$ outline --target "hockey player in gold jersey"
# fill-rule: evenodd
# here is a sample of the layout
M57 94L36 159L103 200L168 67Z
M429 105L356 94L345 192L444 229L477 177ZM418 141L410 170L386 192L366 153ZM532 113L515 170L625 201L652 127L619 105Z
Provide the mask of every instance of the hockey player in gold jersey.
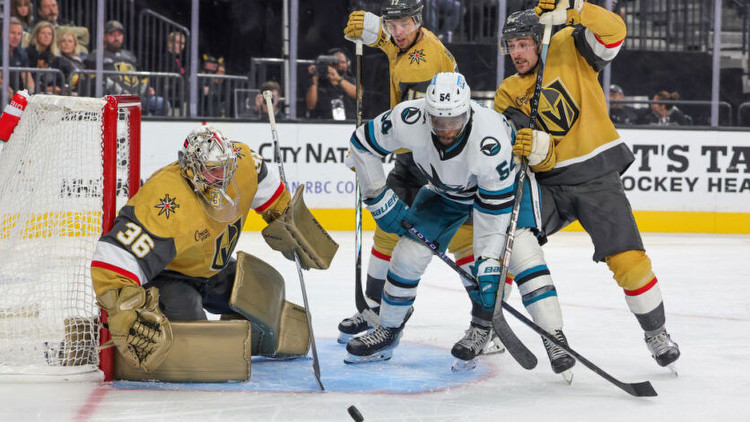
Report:
M595 247L593 260L606 262L619 286L624 289L627 304L644 330L647 347L659 365L666 366L677 360L680 354L678 346L665 331L665 313L661 292L644 247L621 182L620 176L634 160L633 154L620 138L607 113L605 98L597 78L600 71L615 58L626 35L626 26L619 16L600 7L580 0L539 0L536 8L514 13L506 20L500 46L511 56L517 73L504 80L497 90L494 102L496 110L511 118L519 129L514 146L514 153L528 157L529 164L542 188L542 213L545 234L550 235L578 219L591 238ZM567 24L551 38L543 78L543 90L539 102L537 130L528 129L529 103L534 91L541 47L540 42L543 26L540 22L556 25Z
M281 180L278 168L269 166L245 144L228 140L220 131L210 126L201 126L188 134L179 153L179 159L157 171L123 207L114 221L112 229L100 238L91 265L92 281L100 306L109 312L109 329L120 352L139 348L138 339L133 339L136 325L151 333L145 337L169 331L169 321L198 321L207 319L204 309L215 314L236 314L229 306L237 264L232 256L251 208L258 213L270 224L283 213L290 202L290 195ZM134 365L144 367L142 357L159 351L146 349L137 352ZM118 334L122 338L119 345L116 340Z
M422 25L423 0L384 0L381 10L382 17L363 11L352 12L344 32L346 37L352 40L361 39L367 45L380 48L388 56L390 77L390 107L392 108L401 102L423 97L434 75L438 73L456 71L457 65L453 56L437 37ZM366 296L376 312L380 303L389 263L394 248L399 238L377 227L374 236L374 244L368 263ZM387 183L406 204L410 205L420 188L428 182L416 167L411 152L397 151L394 169L388 174ZM470 267L474 262L471 223L460 227L449 246L449 250L460 265L470 272ZM372 328L363 316L357 313L350 318L345 318L339 325L340 334L339 341L345 343L354 335ZM472 303L472 327L476 324L489 324L489 318L478 304ZM502 346L495 336L484 351L502 351ZM462 279L468 291L478 287ZM491 337L480 336L485 343ZM467 332L467 336L475 331L471 328Z

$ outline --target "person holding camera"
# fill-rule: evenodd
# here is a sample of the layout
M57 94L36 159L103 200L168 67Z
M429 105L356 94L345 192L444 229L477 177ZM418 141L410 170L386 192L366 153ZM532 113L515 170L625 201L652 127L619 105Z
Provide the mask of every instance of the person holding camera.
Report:
M344 50L336 48L328 51L328 55L318 56L315 63L308 68L310 75L309 86L306 93L307 118L342 120L355 118L355 109L356 85L353 77L349 75L349 60Z

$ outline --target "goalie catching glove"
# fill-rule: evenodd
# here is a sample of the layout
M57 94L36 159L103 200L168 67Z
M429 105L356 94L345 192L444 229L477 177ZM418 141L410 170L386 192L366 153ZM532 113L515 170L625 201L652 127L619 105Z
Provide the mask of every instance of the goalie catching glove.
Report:
M379 46L388 40L388 34L382 29L381 18L373 13L362 11L354 11L349 15L349 19L344 30L345 37L351 41L355 41L361 39L363 43L369 46Z
M564 24L573 25L580 23L580 13L583 7L584 0L539 0L537 5L534 9L536 14L539 18L539 23L543 25L560 25Z
M120 290L110 289L97 296L98 305L109 314L107 322L112 339L102 347L111 347L113 343L120 353L129 364L147 371L157 369L167 356L173 344L173 336L170 323L159 307L159 292L157 288L153 287L147 290L135 285L127 285Z
M513 145L513 151L515 155L528 157L528 163L532 170L536 172L545 172L553 169L556 163L555 146L554 141L549 134L543 131L534 130L530 128L522 128L517 132L515 141Z

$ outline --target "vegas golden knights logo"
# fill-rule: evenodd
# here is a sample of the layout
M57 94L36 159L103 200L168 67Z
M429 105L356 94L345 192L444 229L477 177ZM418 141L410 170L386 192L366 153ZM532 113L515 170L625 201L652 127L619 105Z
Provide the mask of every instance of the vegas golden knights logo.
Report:
M554 136L564 136L569 131L580 115L580 109L558 77L550 84L544 88L539 103L539 119L538 124L547 132Z
M214 256L211 265L212 270L218 271L224 268L231 257L233 251L237 244L242 228L242 219L238 219L237 221L227 226L227 229L216 238Z

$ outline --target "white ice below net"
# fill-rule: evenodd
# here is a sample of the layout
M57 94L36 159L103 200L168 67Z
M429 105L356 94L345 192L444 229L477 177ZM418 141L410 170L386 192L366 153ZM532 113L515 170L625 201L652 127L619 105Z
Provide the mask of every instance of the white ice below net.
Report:
M62 375L61 379L68 379L75 374L90 374L94 378L100 378L96 348L99 341L98 312L89 272L90 260L101 232L102 186L102 112L104 100L46 96L34 96L13 135L0 154L0 180L4 181L0 189L0 378L16 374L35 375Z

